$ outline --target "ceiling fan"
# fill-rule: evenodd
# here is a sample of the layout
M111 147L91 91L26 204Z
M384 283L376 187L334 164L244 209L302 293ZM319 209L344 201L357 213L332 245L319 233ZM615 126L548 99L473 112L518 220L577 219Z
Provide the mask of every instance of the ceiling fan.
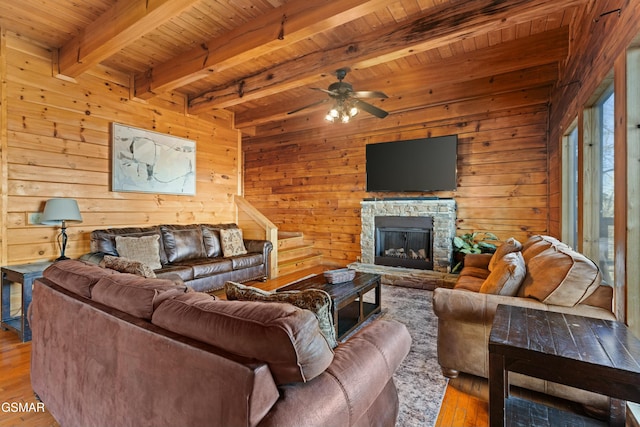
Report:
M339 69L335 72L338 82L332 83L327 89L317 88L310 88L327 93L329 97L289 112L291 114L334 100L334 107L327 113L326 120L333 122L338 121L346 123L357 114L360 109L365 111L379 118L385 118L389 113L377 107L362 100L362 98L389 98L386 94L380 91L354 91L352 85L343 81L350 69L345 67Z

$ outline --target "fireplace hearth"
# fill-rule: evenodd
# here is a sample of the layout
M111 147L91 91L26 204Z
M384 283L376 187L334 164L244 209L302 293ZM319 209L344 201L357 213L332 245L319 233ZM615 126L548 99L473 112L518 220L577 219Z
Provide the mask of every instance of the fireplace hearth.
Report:
M380 216L375 216L375 255L374 264L379 265L433 270L432 252L433 240L433 217Z

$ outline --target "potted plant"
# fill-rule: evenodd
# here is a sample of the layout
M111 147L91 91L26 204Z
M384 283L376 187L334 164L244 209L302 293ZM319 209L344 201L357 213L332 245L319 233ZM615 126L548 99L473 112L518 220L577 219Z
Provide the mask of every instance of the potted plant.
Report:
M499 240L495 234L488 232L472 232L453 237L453 248L455 265L451 272L457 272L462 267L464 260L464 256L467 254L494 253L497 247L494 243L491 243Z

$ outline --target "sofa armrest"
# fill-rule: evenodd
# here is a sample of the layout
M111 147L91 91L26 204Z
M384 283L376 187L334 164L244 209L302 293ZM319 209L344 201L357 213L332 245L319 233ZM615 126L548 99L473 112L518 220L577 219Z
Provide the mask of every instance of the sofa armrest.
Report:
M362 329L336 348L333 362L322 374L309 383L288 384L280 387L281 398L271 411L260 423L260 427L284 425L357 425L377 399L389 386L395 372L408 353L411 343L411 338L406 326L397 321L378 319ZM395 411L397 411L397 401L395 401ZM389 412L394 411L390 406ZM394 403L385 402L390 405Z
M613 313L603 308L581 304L572 307L568 307L546 304L531 298L515 297L481 293L458 289L436 288L433 295L433 309L438 318L443 320L460 321L470 323L481 323L490 325L493 321L497 306L501 304L524 307L535 309L565 313L605 319L615 320Z
M252 252L254 253L259 252L263 253L267 257L272 250L273 246L271 242L266 240L259 240L245 239L244 241L245 247L248 252Z

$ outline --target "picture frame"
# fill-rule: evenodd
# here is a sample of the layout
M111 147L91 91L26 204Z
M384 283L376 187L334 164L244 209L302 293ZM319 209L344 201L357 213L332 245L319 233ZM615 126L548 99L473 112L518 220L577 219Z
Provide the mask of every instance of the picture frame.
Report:
M175 136L133 127L113 122L112 127L112 192L137 192L161 194L188 195L196 195L196 145L195 141Z

